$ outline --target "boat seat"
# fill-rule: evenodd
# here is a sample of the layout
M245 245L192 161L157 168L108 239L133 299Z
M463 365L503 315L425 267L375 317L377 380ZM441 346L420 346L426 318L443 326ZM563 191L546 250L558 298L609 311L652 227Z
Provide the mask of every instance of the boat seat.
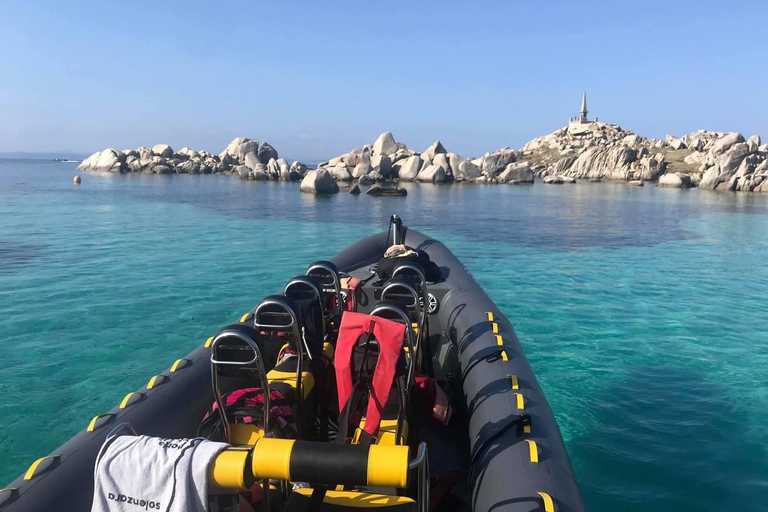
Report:
M416 332L413 327L413 323L409 321L411 317L410 313L410 309L404 301L391 299L383 299L376 302L373 306L372 315L377 316L405 324L407 329L405 334L411 339L411 343L405 342L403 345L403 352L410 361L412 356L411 351L410 344L415 344L416 340ZM420 352L416 355L420 358ZM413 348L418 351L418 347Z
M225 440L231 444L237 445L252 444L263 435L263 416L260 424L248 422L238 423L234 417L227 415L223 397L238 390L260 389L270 393L270 387L267 378L265 353L270 349L258 331L249 325L237 323L223 328L211 343L211 369L213 381L213 391L216 404L216 415L220 417L224 427ZM208 414L203 421L208 421Z
M317 277L301 275L290 279L284 289L283 294L293 301L293 305L308 349L313 357L320 357L323 352L323 346L326 341L328 331L326 310L324 306L323 285Z
M409 427L407 415L403 418L400 439L397 439L397 433L399 409L400 400L398 386L393 386L386 404L382 413L376 444L389 446L398 445L406 445L409 433ZM364 428L366 419L362 416L359 426L356 430L352 442L357 443Z
M404 338L397 339L392 336L405 336L407 346L413 347L413 333L406 308L400 301L378 301L370 316L349 312L341 326L344 338L339 340L349 355L349 361L336 359L337 382L339 386L339 408L344 411L351 404L354 409L345 411L344 421L350 420L339 428L346 435L347 426L352 429L348 434L353 444L406 445L408 437L408 404L407 389L413 373L413 364L408 361L408 351L403 350ZM379 317L373 338L361 336L374 322ZM387 393L383 408L377 403ZM376 376L382 370L386 376L378 380ZM374 395L379 395L380 399L373 399ZM402 330L398 328L396 324L401 324ZM385 390L380 386L389 386ZM353 343L350 350L349 341ZM359 379L363 379L361 387Z
M341 281L339 271L333 262L325 260L316 261L309 265L307 270L306 275L314 278L321 286L321 290L323 294L323 305L329 327L328 332L335 332L340 324L341 317L345 309L344 302L341 291Z
M415 344L419 349L421 346L422 333L420 331L420 325L425 321L424 316L424 312L421 305L423 301L421 293L421 285L411 279L403 277L393 277L384 284L382 291L382 300L377 303L377 305L398 303L411 321L410 323L411 329L415 336ZM423 356L420 349L416 355L416 362L417 368L422 368L422 360ZM405 344L404 350L410 359L410 348ZM387 316L393 319L401 320L393 316Z
M385 509L389 512L414 512L418 510L416 502L409 497L383 494L375 494L353 491L337 491L327 491L322 504L315 510L323 512L339 512L357 510ZM283 512L307 512L313 489L301 488L292 493L283 509Z
M301 320L311 317L311 305L306 302L320 302L316 299L301 299L295 300L284 295L271 295L263 299L254 311L254 326L265 339L265 343L281 348L278 352L290 351L290 356L279 355L274 366L266 373L266 379L271 389L278 391L284 396L294 411L299 431L299 438L306 438L307 429L314 415L316 403L314 399L316 383L321 382L325 374L318 352L322 354L323 348L321 330L316 338L306 335L308 330Z
M275 389L281 393L291 402L297 399L296 384L296 375L298 361L298 357L294 356L284 360L267 373L267 380L271 389ZM315 373L309 366L303 369L301 376L301 385L303 389L303 398L306 402L313 393L315 386Z

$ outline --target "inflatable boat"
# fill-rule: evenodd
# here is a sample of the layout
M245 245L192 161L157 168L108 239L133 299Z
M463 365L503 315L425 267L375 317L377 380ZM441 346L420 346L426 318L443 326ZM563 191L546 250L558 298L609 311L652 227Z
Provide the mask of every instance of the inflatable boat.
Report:
M388 231L360 240L328 260L312 263L305 275L292 278L281 293L267 297L236 322L203 339L198 349L171 363L167 371L149 377L146 386L129 393L114 409L96 415L83 430L50 454L33 462L22 475L0 491L0 512L89 511L94 497L94 468L103 444L117 436L138 434L173 439L203 437L222 440L233 446L216 456L208 471L211 510L351 510L355 509L578 512L586 509L556 421L522 350L512 326L466 268L442 243L404 226L397 216L391 217ZM248 403L246 413L236 407Z

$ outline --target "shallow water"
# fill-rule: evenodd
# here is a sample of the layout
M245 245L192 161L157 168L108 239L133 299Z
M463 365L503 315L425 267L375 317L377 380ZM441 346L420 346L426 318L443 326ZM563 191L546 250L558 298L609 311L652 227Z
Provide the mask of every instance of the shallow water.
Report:
M105 411L239 315L316 259L328 257L360 237L385 229L388 215L399 212L408 225L439 238L457 254L511 320L557 417L588 506L593 511L763 510L768 497L768 253L768 196L630 187L610 183L555 186L409 186L408 198L374 198L344 194L324 199L299 194L297 184L241 182L228 176L83 175L83 185L72 185L75 164L0 159L0 483L8 482L87 424L95 414Z

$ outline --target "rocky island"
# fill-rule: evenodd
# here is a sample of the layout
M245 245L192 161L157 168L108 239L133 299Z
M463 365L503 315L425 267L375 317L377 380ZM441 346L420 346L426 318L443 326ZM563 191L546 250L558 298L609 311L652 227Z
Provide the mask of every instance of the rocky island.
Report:
M232 174L243 180L270 181L301 181L300 191L310 193L334 193L340 190L338 182L349 183L351 193L360 193L360 186L379 184L370 195L405 195L405 189L392 186L396 181L410 181L428 183L531 184L538 178L546 184L574 183L578 180L619 180L635 185L656 181L659 187L687 188L695 186L711 190L768 192L768 144L762 144L758 135L746 139L736 132L714 132L702 130L679 137L668 135L664 140L647 138L612 124L589 119L585 94L579 115L570 119L565 127L530 141L521 149L502 148L479 157L465 157L448 151L439 140L423 151L416 151L397 141L391 132L382 133L374 142L323 162L311 170L297 160L290 164L268 143L241 137L234 140L219 155L183 148L177 152L166 144L121 151L109 149L93 154L81 163L77 170L154 174Z

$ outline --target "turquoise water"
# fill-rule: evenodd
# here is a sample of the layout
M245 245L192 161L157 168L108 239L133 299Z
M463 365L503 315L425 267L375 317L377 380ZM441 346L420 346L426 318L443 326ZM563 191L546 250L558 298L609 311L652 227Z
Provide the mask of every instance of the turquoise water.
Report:
M94 415L108 409L243 312L314 260L330 256L358 238L385 229L388 216L397 211L411 226L441 239L457 254L512 321L560 425L588 506L593 511L765 510L768 487L768 196L630 187L610 183L563 186L411 186L406 198L335 197L317 198L300 194L296 184L242 182L225 176L110 176L86 174L81 186L71 184L75 164L0 160L0 483L8 482L87 424Z

